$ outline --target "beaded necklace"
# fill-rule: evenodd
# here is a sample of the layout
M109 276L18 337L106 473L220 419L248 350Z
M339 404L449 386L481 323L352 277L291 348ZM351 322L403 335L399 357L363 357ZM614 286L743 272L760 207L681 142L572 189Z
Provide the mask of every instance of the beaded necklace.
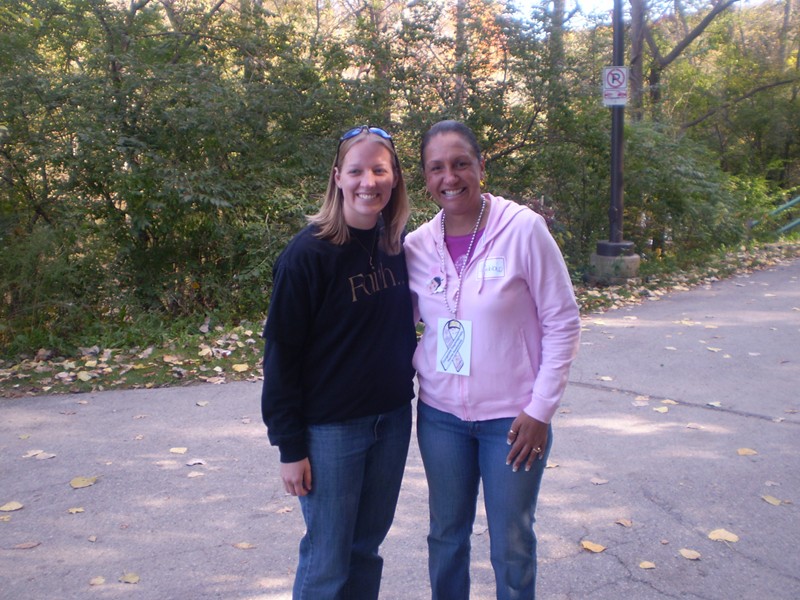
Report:
M463 269L457 273L458 283L454 296L455 308L451 307L448 298L448 287L447 283L449 278L445 276L443 293L446 306L448 310L454 318L456 317L459 303L463 272L466 270L477 234L484 212L486 204L486 200L482 197L481 208L477 220L474 227L466 255L466 258ZM441 224L442 240L445 245L445 213L443 209L442 213ZM441 270L444 275L445 271L445 257L446 249L440 254L441 260Z

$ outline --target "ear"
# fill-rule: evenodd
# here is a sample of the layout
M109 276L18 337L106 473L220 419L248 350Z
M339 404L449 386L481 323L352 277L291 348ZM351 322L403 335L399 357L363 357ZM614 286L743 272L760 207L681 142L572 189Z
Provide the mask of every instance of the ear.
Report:
M339 189L341 189L339 168L338 167L334 167L334 178L336 185Z

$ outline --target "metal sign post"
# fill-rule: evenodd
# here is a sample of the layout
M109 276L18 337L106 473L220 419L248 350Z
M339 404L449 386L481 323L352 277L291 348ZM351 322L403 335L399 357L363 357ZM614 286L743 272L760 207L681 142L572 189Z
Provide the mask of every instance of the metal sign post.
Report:
M610 107L612 120L611 127L611 199L609 211L609 239L598 241L596 252L591 258L592 272L589 279L609 283L623 283L629 279L637 277L640 256L633 254L633 242L623 241L623 174L624 110L627 102L628 68L624 66L624 32L622 16L622 0L614 0L613 23L613 66L603 69L603 104Z

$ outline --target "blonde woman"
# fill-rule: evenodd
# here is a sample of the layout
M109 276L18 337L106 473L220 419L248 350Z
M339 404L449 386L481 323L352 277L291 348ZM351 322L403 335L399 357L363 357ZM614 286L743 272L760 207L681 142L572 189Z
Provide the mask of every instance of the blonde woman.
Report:
M265 347L262 411L271 444L279 446L281 478L286 492L299 498L307 530L300 543L299 560L293 591L294 599L378 599L383 561L378 552L393 520L409 444L414 373L411 363L416 341L402 238L409 211L405 184L391 136L381 128L364 126L349 130L340 138L330 175L327 193L320 211L309 219L309 225L292 239L275 264L273 293L264 333Z

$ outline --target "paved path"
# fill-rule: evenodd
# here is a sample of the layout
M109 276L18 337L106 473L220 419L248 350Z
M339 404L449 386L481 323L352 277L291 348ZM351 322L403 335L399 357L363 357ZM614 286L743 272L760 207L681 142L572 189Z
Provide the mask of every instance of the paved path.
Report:
M543 486L537 529L540 541L539 597L543 600L641 600L674 598L704 600L797 600L800 591L800 260L585 320L581 353L555 424L555 444ZM284 496L277 475L277 452L268 445L259 414L259 384L240 383L142 391L122 391L0 400L0 506L15 500L25 507L0 514L0 597L4 600L99 598L200 600L212 598L266 600L288 599L302 523L295 499ZM382 599L421 600L429 596L425 563L426 487L417 449L413 443L395 524L383 548L386 561ZM474 534L473 599L494 597L485 519L480 515ZM738 542L711 541L707 535L718 528L738 535ZM75 477L97 477L95 485L75 490L69 485ZM583 540L606 547L594 554L580 547ZM681 557L682 548L699 552L699 561ZM125 573L139 576L138 584L118 582ZM654 562L655 569L639 568L642 561ZM756 453L738 455L744 447Z

